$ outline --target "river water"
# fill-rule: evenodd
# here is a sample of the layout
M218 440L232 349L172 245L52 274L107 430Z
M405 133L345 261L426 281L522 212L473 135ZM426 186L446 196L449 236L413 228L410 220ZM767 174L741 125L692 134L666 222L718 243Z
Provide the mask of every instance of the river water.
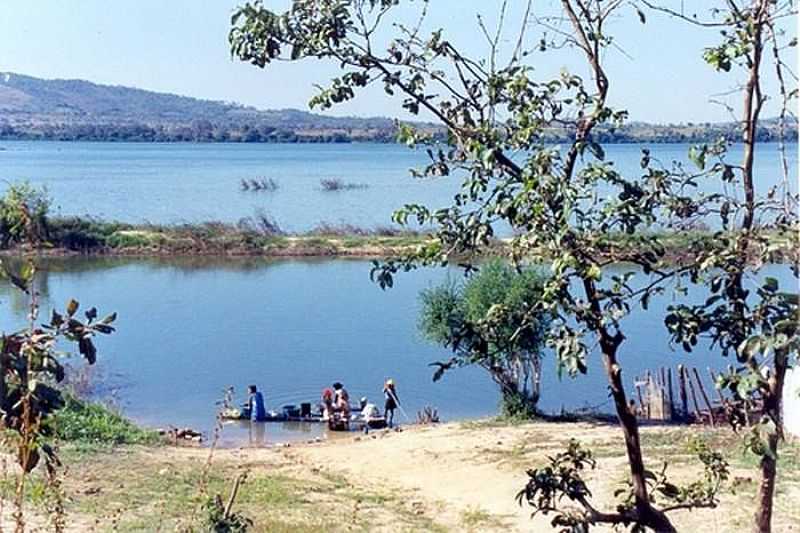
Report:
M40 141L1 141L0 146L0 191L10 182L24 180L47 187L54 200L54 209L61 214L78 214L128 222L174 223L215 220L235 222L261 209L274 218L286 231L305 231L320 223L346 223L369 228L390 223L392 212L406 203L420 202L436 208L449 205L459 184L457 179L418 179L410 177L408 169L423 166L428 161L425 152L393 144L191 144L63 142ZM756 163L760 189L764 191L781 180L781 173L776 144L762 145ZM606 155L625 176L640 173L641 146L631 145L606 145ZM653 157L668 165L673 160L685 162L689 144L658 144L651 147ZM272 178L280 185L276 192L244 192L240 190L240 179ZM319 180L334 178L368 187L338 192L322 192ZM789 150L796 183L797 148L794 144ZM733 146L730 157L736 162L741 153L741 146Z
M448 358L447 351L421 340L416 328L419 290L461 275L458 270L425 269L401 275L393 289L384 292L369 281L370 262L359 260L283 260L184 258L157 259L65 258L42 260L38 283L44 317L52 306L62 307L73 295L85 305L97 305L101 314L118 311L118 333L99 339L98 379L112 392L127 415L150 426L181 425L210 430L214 424L215 404L226 387L234 386L241 400L247 384L258 384L271 407L317 400L322 388L341 380L355 399L364 396L380 403L382 382L388 377L395 378L403 405L410 418L426 405L433 405L446 420L478 417L496 413L499 397L493 384L482 372L472 368L455 369L433 384L429 362ZM629 386L634 376L662 365L689 364L705 370L706 366L723 367L730 363L700 347L691 355L669 348L662 311L674 299L669 293L652 301L648 312L637 311L625 320L627 339L620 353ZM545 354L542 408L551 412L588 406L610 412L600 360L594 355L588 374L574 380L557 378L553 356ZM25 302L18 292L4 284L0 297L0 329L7 331L25 324ZM320 436L321 427L267 424L265 438L268 442ZM249 427L230 425L222 433L227 443L247 440ZM793 279L783 266L769 266L763 274L779 277L783 287L791 290ZM693 302L705 296L703 288L693 288L687 298Z
M434 384L428 363L449 357L445 350L421 340L416 328L419 290L461 275L458 270L424 269L400 275L394 288L383 292L369 280L370 262L363 260L275 260L244 258L73 258L42 259L38 281L43 315L73 297L104 312L118 311L118 333L98 340L100 356L93 377L132 419L151 426L191 426L210 432L214 425L215 404L226 387L233 386L241 401L246 386L254 382L265 392L268 407L316 400L324 387L341 380L355 399L363 395L381 404L381 385L387 377L395 378L403 407L411 418L426 405L435 406L446 421L495 414L499 398L494 384L475 368L456 369ZM23 178L46 185L62 214L95 214L110 219L162 222L216 219L234 221L260 207L269 211L285 228L302 230L322 221L372 226L387 223L390 210L410 200L445 204L456 185L451 181L423 181L407 178L406 169L425 160L420 154L394 145L163 145L98 143L0 142L0 177L11 181ZM663 310L675 297L669 292L651 302L650 311L636 311L626 319L621 358L629 387L634 376L663 365L724 366L728 363L702 345L691 355L670 348L663 322ZM541 407L551 412L587 407L610 412L602 367L596 354L590 362L589 374L575 380L557 378L552 354L546 353ZM319 426L268 424L253 432L249 425L230 424L222 432L223 444L270 443L325 435ZM23 326L27 309L21 295L4 284L0 285L0 332ZM257 175L275 178L281 185L276 193L243 193L238 190L238 179ZM369 188L339 193L322 193L317 185L324 176L369 184ZM616 145L607 149L621 168L635 169L638 164L638 147ZM769 266L760 274L778 277L785 290L797 290L794 280L784 266ZM683 156L686 145L661 145L664 159ZM762 166L766 180L779 181L779 166ZM706 296L703 287L693 287L687 299L695 302Z

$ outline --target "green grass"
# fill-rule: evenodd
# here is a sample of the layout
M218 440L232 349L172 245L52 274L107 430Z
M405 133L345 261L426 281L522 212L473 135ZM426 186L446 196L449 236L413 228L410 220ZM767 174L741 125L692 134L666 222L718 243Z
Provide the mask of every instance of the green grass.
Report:
M469 508L461 513L461 523L467 531L480 531L489 527L495 528L499 528L503 525L497 517L492 515L480 508Z
M75 444L79 446L110 446L132 444L157 444L160 439L156 432L141 428L120 414L101 404L83 402L70 395L66 395L66 405L56 413L49 422L57 439L62 442Z

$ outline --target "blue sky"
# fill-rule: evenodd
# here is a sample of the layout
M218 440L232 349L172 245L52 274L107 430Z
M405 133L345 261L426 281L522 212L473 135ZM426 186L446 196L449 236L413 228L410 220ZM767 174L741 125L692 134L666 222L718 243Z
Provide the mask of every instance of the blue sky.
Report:
M315 91L313 83L322 83L336 72L336 67L315 60L277 64L264 70L230 60L227 39L231 12L240 2L236 0L91 0L69 1L47 0L3 0L0 4L0 71L11 71L46 78L81 78L100 83L119 84L198 97L238 102L262 108L307 108L306 102ZM625 52L612 51L606 63L612 82L612 103L630 110L631 119L659 122L695 122L729 120L730 115L723 107L709 103L710 96L728 91L742 80L734 75L714 72L701 61L702 48L718 41L715 30L699 29L657 13L648 14L648 24L641 25L632 9L627 11L611 24L619 45ZM477 28L476 13L482 13L488 25L494 25L500 0L432 0L426 28L443 28L450 41L475 54L486 53L486 45ZM334 114L403 116L398 101L388 100L382 90L374 90L353 102L330 111ZM564 66L574 67L573 53L535 54L530 60L543 75L555 73ZM507 47L513 47L511 32L523 5L522 0L510 0ZM557 0L534 0L534 10L543 15L554 12ZM397 11L399 19L409 18L421 3L417 1ZM692 0L684 2L701 10L717 2L709 0ZM532 27L529 42L537 41L542 28ZM287 1L266 1L267 6L286 7ZM679 8L681 0L665 0ZM787 26L796 35L795 20ZM775 114L774 108L767 107L767 115Z

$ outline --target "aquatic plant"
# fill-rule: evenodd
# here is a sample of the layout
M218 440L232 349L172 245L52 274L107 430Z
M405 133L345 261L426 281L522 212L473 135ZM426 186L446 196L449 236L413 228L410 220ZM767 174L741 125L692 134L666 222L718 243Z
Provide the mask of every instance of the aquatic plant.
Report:
M347 191L350 190L364 189L369 188L367 184L362 183L344 182L343 180L336 178L320 179L320 186L322 191L327 192Z
M265 192L273 192L279 189L279 185L273 178L260 178L256 179L242 179L240 182L240 188L242 191Z

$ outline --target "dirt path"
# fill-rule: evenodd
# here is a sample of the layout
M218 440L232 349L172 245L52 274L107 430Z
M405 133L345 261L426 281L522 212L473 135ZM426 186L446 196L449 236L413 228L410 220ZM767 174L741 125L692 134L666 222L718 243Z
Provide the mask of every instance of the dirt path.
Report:
M526 481L525 469L543 464L547 455L558 452L573 437L595 449L599 467L588 476L594 502L602 508L614 509L614 492L626 477L627 464L623 456L618 429L614 426L582 424L531 424L515 427L490 427L476 428L469 425L450 424L442 426L395 433L382 433L348 443L342 442L300 447L290 452L290 456L320 468L340 473L355 483L406 494L453 531L551 531L550 517L538 516L531 518L531 508L517 504L515 497ZM734 469L734 476L739 484L738 495L725 495L719 508L671 514L680 532L702 525L704 533L725 533L749 530L750 505L738 505L754 490L753 469ZM691 430L682 429L644 428L643 435L653 467L658 467L663 459L669 458L674 479L689 481L702 472L682 448ZM795 471L780 493L775 531L800 531L800 515L790 509L792 500L789 496L800 492L800 472ZM596 531L612 531L598 527Z
M320 443L271 448L216 450L211 468L204 469L209 450L165 446L129 448L74 454L64 458L70 469L64 483L68 514L67 531L171 531L197 523L201 498L197 487L204 483L208 494L226 495L239 473L249 473L236 504L236 510L254 521L253 531L285 532L340 531L389 532L552 531L548 516L531 517L531 508L519 506L514 497L526 481L525 469L541 465L574 438L593 450L598 467L586 475L597 508L614 509L614 492L628 475L618 428L608 425L537 423L509 427L486 421L412 428L401 432L380 432ZM670 514L679 532L699 529L706 533L749 532L756 484L755 460L742 456L738 438L726 430L643 427L642 444L652 470L669 461L672 480L683 484L702 474L686 446L689 439L698 436L727 453L732 465L731 480L717 508ZM774 532L800 533L800 443L784 446L776 503ZM25 504L30 530L49 530L42 502L33 497ZM7 499L0 525L5 530L13 529Z

